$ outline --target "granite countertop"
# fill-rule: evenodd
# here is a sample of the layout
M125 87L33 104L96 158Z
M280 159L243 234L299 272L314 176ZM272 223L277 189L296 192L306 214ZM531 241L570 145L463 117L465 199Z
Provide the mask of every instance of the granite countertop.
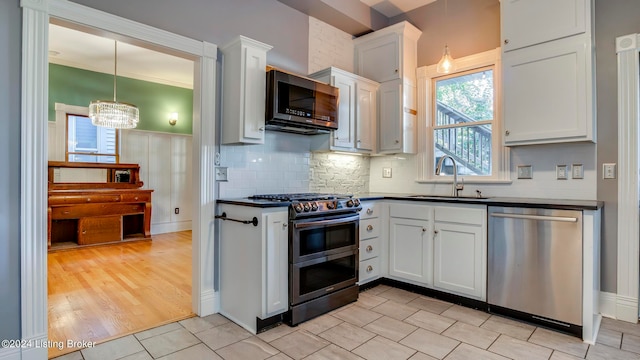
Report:
M596 210L602 208L604 203L602 201L592 200L552 199L528 198L491 197L487 198L465 197L453 198L448 196L416 194L388 193L360 193L353 196L363 201L384 200L382 199L422 202L462 203L467 204L481 204L491 206L524 207L544 208L574 210ZM291 202L284 201L256 200L244 198L237 198L235 199L218 199L216 203L266 208L271 207L285 207L289 206Z

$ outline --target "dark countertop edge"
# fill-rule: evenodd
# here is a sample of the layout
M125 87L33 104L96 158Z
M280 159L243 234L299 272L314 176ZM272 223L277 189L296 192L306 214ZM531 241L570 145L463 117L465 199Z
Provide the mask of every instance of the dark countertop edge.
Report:
M454 199L443 197L411 197L412 194L378 194L374 193L370 194L356 194L353 196L363 201L386 200L394 200L424 202L458 203L465 204L478 204L490 206L539 208L567 210L596 210L600 209L604 206L604 202L595 200L546 199L532 198L517 198L495 197L483 199L469 198L462 198ZM227 204L262 208L283 207L289 206L291 202L277 202L261 200L254 200L243 198L236 199L218 199L216 204Z

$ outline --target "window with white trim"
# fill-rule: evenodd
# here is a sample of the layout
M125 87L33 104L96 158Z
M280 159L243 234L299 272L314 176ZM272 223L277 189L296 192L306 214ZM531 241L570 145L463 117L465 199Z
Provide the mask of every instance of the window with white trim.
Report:
M453 174L453 163L449 158L455 159L458 176L464 176L465 181L476 182L509 181L508 164L508 151L502 144L502 128L500 118L500 49L490 51L462 58L456 59L457 71L451 74L437 74L435 65L418 68L419 104L422 113L420 134L423 146L420 150L421 169L419 181L430 182L449 181ZM443 157L447 157L442 164L440 175L435 175L437 163Z
M67 138L66 161L71 162L118 163L118 136L117 129L101 127L93 125L90 118L80 115L67 114Z

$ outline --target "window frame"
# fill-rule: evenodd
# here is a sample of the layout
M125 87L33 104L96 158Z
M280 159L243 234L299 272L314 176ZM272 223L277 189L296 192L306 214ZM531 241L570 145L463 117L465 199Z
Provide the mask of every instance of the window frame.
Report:
M115 153L113 154L103 153L99 152L100 145L98 144L97 148L95 152L83 151L78 151L78 147L74 152L69 151L69 141L70 143L69 134L69 122L71 121L70 116L79 117L88 118L88 107L87 110L87 115L79 114L72 113L68 112L65 113L65 140L65 162L77 162L69 160L70 155L83 155L96 156L96 159L111 157L115 157L115 164L120 163L120 131L117 129L115 129ZM96 133L98 143L100 142L100 135ZM95 162L98 163L104 163L102 162Z
M415 182L422 183L450 183L453 175L436 176L434 172L435 164L433 153L434 143L434 129L433 125L434 107L434 79L465 73L482 68L493 67L494 79L494 118L492 124L492 174L488 176L480 175L464 175L464 182L469 183L510 183L509 156L509 148L504 146L503 138L501 68L500 49L499 48L461 58L455 60L457 69L454 73L445 75L437 73L435 64L418 68L417 73L418 136L417 173L418 177Z

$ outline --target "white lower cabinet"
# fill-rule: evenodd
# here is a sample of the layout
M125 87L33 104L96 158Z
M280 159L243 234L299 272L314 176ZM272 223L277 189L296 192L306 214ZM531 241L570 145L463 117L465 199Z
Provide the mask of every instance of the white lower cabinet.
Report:
M472 205L468 206L435 207L433 264L434 268L433 288L481 300L486 300L486 260L487 256L486 219L486 206L476 207Z
M225 204L218 206L217 214L225 213L229 219L250 220L255 216L258 220L258 226L230 221L219 221L220 231L219 261L220 287L220 313L234 322L255 334L257 330L257 318L264 319L283 313L288 310L288 214L286 208L258 208Z
M432 284L432 276L433 240L430 229L432 225L432 210L430 206L403 204L391 204L389 211L389 277L399 280L407 280L412 283L428 285Z

